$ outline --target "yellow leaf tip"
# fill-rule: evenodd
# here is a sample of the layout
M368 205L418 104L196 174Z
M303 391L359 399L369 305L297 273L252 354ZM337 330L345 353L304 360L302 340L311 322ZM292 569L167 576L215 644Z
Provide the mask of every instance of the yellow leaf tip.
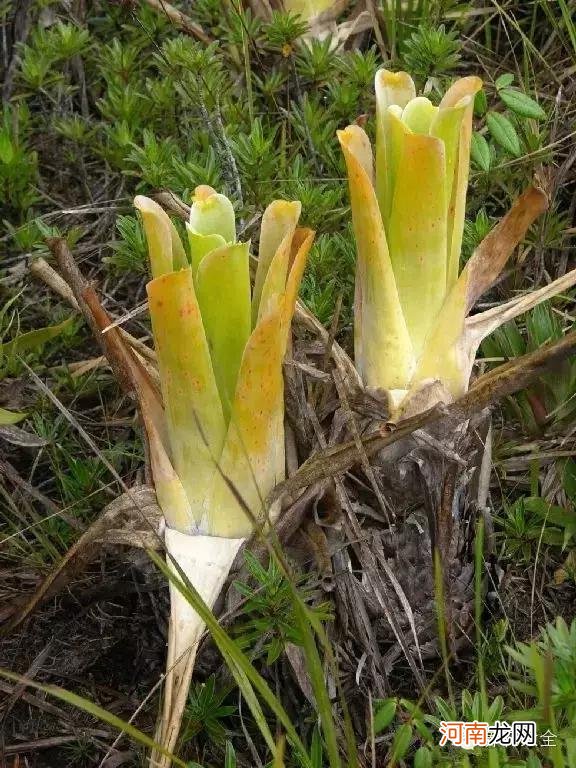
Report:
M134 199L133 204L135 208L143 213L153 213L164 212L160 205L150 198L146 196L142 195L137 195Z
M343 148L348 148L354 141L363 140L367 135L363 128L356 124L351 124L345 128L337 131L337 137L340 143Z
M463 97L468 96L472 99L479 90L483 89L483 82L481 78L474 75L457 79L444 95L440 103L440 108L454 107L461 106L460 102Z
M381 67L376 73L376 81L380 80L383 85L395 87L403 86L412 82L412 78L409 73L402 71L394 72Z
M193 203L206 201L209 198L217 193L211 186L207 185L200 185L195 188L193 196Z
M548 208L550 203L550 197L547 191L543 187L538 184L535 184L530 191L534 197L535 202L535 206L541 213L545 212Z
M269 207L274 215L282 217L285 216L289 216L293 212L296 218L299 218L301 211L301 202L297 200L293 201L279 199L272 202Z

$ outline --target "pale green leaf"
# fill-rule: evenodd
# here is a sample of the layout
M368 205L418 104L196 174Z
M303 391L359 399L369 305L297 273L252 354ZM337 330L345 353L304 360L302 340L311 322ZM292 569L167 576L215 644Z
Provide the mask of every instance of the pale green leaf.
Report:
M276 294L269 301L267 314L259 320L247 343L242 360L227 434L219 465L220 469L214 480L208 532L213 535L237 538L249 536L253 529L253 519L262 519L264 500L284 475L283 383L282 360L284 355L283 298ZM238 493L244 503L239 504L236 497ZM251 517L246 514L245 507L250 513ZM228 482L222 481L222 474Z
M475 97L482 87L482 81L477 76L469 76L457 79L444 95L440 104L440 114L446 110L458 110L463 108L454 179L449 205L448 242L447 286L448 290L454 285L458 277L461 247L464 224L469 173L473 110ZM447 165L452 161L448 160Z
M0 407L0 425L2 426L15 424L22 420L26 417L25 413L10 411Z
M236 239L235 214L231 201L225 196L206 186L196 187L193 203L190 210L189 225L191 230L202 235L220 235L226 243L234 243Z
M197 295L217 385L220 395L225 421L228 420L236 388L236 384L244 350L251 331L251 312L248 244L239 243L234 245L228 245L212 251L204 257L198 268L196 283Z
M258 262L254 285L252 304L252 321L254 327L260 312L260 305L262 293L270 265L278 249L286 236L294 233L301 211L301 205L299 201L274 200L263 213L260 235Z
M474 161L484 172L488 172L490 170L491 162L491 157L490 148L484 136L476 132L474 132L472 136L471 145L471 155Z
M447 206L445 184L446 167L444 145L442 141L432 137L409 133L404 140L404 146L397 177L388 231L389 252L404 318L411 338L415 356L419 356L426 338L444 300L447 281Z
M375 735L377 735L390 725L394 718L396 713L397 705L397 700L392 698L380 701L376 699L373 703L373 730Z
M404 109L402 115L402 121L412 132L427 135L430 131L431 125L438 112L438 107L434 106L427 97L416 97L409 102Z
M414 363L412 344L401 307L375 190L362 162L354 150L359 144L353 134L364 131L358 126L350 126L338 134L347 165L354 231L357 251L355 310L355 356L356 366L366 386L387 389L405 388L412 374Z
M513 125L504 115L494 112L489 112L486 118L488 128L495 141L507 152L515 157L519 157L522 151L518 135Z
M546 113L540 105L533 99L526 94L516 89L510 88L505 88L499 91L500 97L509 109L518 115L527 118L531 118L543 121L546 117Z
M406 127L402 127L401 120L402 112L409 102L416 97L415 85L409 74L405 72L394 73L383 68L377 71L375 77L376 113L376 193L386 231L394 192L396 170L399 153L398 143L401 143Z
M514 74L510 73L504 73L497 78L495 82L495 87L496 85L497 90L508 87L513 83L515 78Z
M174 267L172 253L173 225L165 211L156 202L145 196L139 195L134 198L134 206L140 212L146 236L152 275L155 278L172 271Z
M192 269L194 281L196 281L198 267L204 257L209 253L217 248L227 245L224 239L221 235L202 235L195 232L190 228L189 224L185 224L187 232L190 249L190 262Z

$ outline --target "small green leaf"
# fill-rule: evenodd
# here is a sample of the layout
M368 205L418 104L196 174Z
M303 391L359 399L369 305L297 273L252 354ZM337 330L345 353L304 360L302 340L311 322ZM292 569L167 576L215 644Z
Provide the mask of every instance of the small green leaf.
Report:
M414 756L414 760L413 764L414 768L432 768L432 753L428 748L423 746L419 748L416 752Z
M313 733L311 745L310 756L311 761L314 768L322 768L323 764L323 750L320 732L317 726Z
M388 699L384 700L378 700L374 702L374 711L373 724L374 734L377 735L390 725L395 715L397 707L397 703L396 699Z
M237 763L235 751L233 746L231 742L227 740L226 745L224 768L236 768Z
M219 235L223 238L225 243L234 243L236 239L235 224L235 213L232 203L225 195L217 193L209 187L197 187L190 211L189 226L192 231L202 235Z
M408 723L401 725L397 731L394 739L391 752L390 763L393 764L397 762L403 758L408 750L412 739L412 726Z
M484 172L488 172L490 169L491 161L490 148L484 136L474 131L471 141L471 156L474 161Z
M507 152L518 158L522 151L518 135L510 120L500 113L490 112L487 116L486 120L490 132L495 141Z
M475 94L474 101L474 114L481 116L485 114L488 108L486 92L482 89Z
M7 356L37 349L49 340L61 334L74 322L74 318L71 317L56 325L41 328L30 331L17 336L11 341L0 344L0 357Z
M496 85L497 91L507 87L511 85L515 79L513 73L504 73L497 78L495 82L495 87Z
M523 117L541 120L546 119L546 113L538 103L526 94L516 89L510 88L506 88L499 91L500 97L509 109L518 115Z
M0 135L0 162L6 165L10 164L14 158L15 152L14 147L8 135L2 132Z
M3 408L0 408L0 426L12 425L17 423L26 417L25 413L9 411Z
M238 243L218 248L205 255L198 267L196 278L196 293L207 341L210 351L214 374L218 388L225 418L229 417L236 389L237 381L245 347L251 331L251 307L249 261L248 243Z

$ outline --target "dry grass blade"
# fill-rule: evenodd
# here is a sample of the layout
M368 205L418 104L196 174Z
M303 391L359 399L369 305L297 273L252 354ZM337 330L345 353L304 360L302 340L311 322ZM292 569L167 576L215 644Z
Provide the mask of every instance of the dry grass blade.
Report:
M60 268L78 306L110 364L119 383L125 391L136 395L144 418L151 420L161 440L165 438L163 407L161 396L155 378L141 359L125 342L122 330L114 327L110 328L111 320L103 308L93 288L87 284L79 270L65 241L59 237L49 240L49 245L58 261ZM108 327L109 333L102 333Z
M13 485L33 498L45 507L52 516L56 516L63 520L74 529L78 531L85 531L85 526L71 515L67 514L64 510L60 510L54 502L25 480L20 475L14 467L7 460L0 458L0 474L9 480Z
M146 518L151 510L150 522L152 526L156 526L158 517L155 513L157 506L156 498L153 490L146 486L130 490L130 495L124 494L111 502L89 528L79 538L66 553L56 568L47 576L39 587L19 610L15 616L1 627L0 636L8 635L21 625L43 602L59 592L79 574L100 550L100 541L106 537L107 532L116 525L121 517L138 513Z
M71 288L58 272L51 267L41 256L32 261L29 268L32 275L41 280L50 288L67 302L75 311L81 311L80 307ZM147 360L153 363L156 359L154 351L143 342L132 335L123 329L119 329L124 340L139 354ZM54 255L57 255L58 250L65 246L65 241L54 239L50 241L50 246Z
M34 679L41 670L43 665L51 650L52 643L50 641L34 659L24 676L28 679ZM15 686L13 691L3 708L2 721L4 721L15 704L21 697L25 691L26 687L25 682L20 682Z

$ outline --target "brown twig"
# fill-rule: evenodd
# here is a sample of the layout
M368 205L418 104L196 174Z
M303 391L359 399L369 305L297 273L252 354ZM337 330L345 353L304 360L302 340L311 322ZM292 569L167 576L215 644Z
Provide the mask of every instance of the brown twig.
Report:
M29 268L31 273L37 278L41 280L52 290L62 298L76 311L80 312L81 310L72 290L68 284L57 271L52 268L42 257L32 260ZM148 361L155 362L156 358L154 351L143 342L121 328L120 332L125 341L139 354ZM55 238L48 243L55 256L59 250L63 248L62 244L66 242Z
M172 23L180 28L185 33L207 44L212 42L212 38L206 33L200 25L169 3L164 0L143 0L149 7L168 18Z
M16 755L28 752L34 752L45 749L50 749L67 744L77 742L80 737L76 734L71 735L56 736L8 745L4 749L4 755ZM85 736L90 736L103 739L107 739L111 737L111 732L97 729L83 729L82 734Z
M19 0L15 4L11 4L15 7L15 12L12 24L11 36L12 38L5 54L8 60L6 64L6 68L3 73L2 98L3 103L7 104L12 96L15 75L17 71L18 62L21 54L18 47L24 44L28 36L30 28L30 12L33 6L33 0Z
M6 478L16 487L40 503L47 509L51 516L57 516L77 531L85 531L85 526L73 516L60 509L54 502L21 477L13 465L5 459L0 458L0 474Z

